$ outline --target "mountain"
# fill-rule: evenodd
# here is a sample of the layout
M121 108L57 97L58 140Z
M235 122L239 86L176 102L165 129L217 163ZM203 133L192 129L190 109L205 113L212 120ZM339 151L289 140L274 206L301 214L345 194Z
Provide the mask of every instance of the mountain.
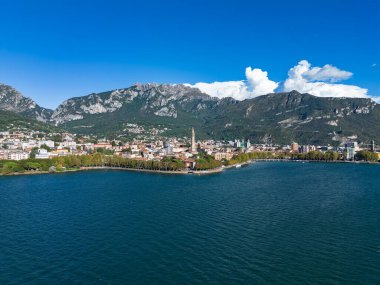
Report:
M0 132L4 131L13 130L30 130L46 132L50 133L54 132L58 132L63 131L51 124L46 123L32 119L24 117L23 115L10 111L0 110Z
M158 136L188 136L192 126L196 129L198 138L231 139L249 139L254 143L269 142L284 144L292 142L320 144L338 144L353 140L369 143L372 139L380 141L380 106L370 99L362 98L323 98L297 92L275 93L241 101L230 98L219 99L203 93L198 89L179 84L135 84L130 87L68 99L53 111L41 108L30 99L24 97L12 88L13 97L7 96L8 100L0 99L0 109L15 110L23 116L36 116L75 133L124 138Z
M70 130L80 133L92 133L100 135L108 135L131 136L137 133L142 128L147 132L161 132L166 135L187 136L192 125L196 128L198 136L225 139L244 138L256 142L288 143L292 141L297 141L301 143L330 143L337 144L351 140L369 141L373 139L380 140L380 108L373 100L362 98L323 98L297 92L279 93L265 95L242 101L238 101L231 98L218 99L203 93L197 89L182 85L136 84L128 88L69 99L59 106L52 115L52 119L59 124L64 124Z
M74 132L89 134L94 133L102 136L107 135L135 136L144 131L145 134L155 134L165 132L166 135L171 135L184 136L188 135L188 129L192 124L196 127L200 127L196 119L197 113L204 108L209 110L218 100L195 89L182 85L136 84L128 88L122 89L70 99L62 103L54 112L51 119Z
M380 107L370 99L356 98L322 98L293 91L288 93L282 93L270 94L238 102L234 105L229 105L215 110L209 118L208 128L210 135L218 137L228 137L232 134L237 137L248 138L256 142L260 142L288 143L294 141L302 143L325 144L338 144L353 140L358 140L364 142L369 142L373 139L380 140ZM225 124L221 129L220 124Z
M58 123L83 119L93 115L116 112L125 109L135 109L138 104L140 112L151 113L158 116L177 118L178 113L175 107L177 103L181 104L189 101L200 100L208 100L215 101L216 99L202 93L197 89L191 88L180 84L176 85L164 84L160 85L156 84L136 84L131 87L124 89L119 89L107 92L99 93L94 93L87 96L72 98L59 105L52 115L52 120Z
M34 119L38 121L45 122L49 121L51 116L53 112L52 110L41 107L35 102L32 99L25 97L19 92L12 87L4 84L0 84L0 110L10 111L13 112L18 113L24 117Z

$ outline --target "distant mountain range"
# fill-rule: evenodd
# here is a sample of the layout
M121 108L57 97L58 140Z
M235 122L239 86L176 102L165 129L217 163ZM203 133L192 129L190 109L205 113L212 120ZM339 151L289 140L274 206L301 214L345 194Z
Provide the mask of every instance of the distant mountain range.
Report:
M131 136L137 133L130 128L141 127L152 132L156 131L165 136L189 136L190 128L195 126L198 137L220 139L248 139L256 143L270 142L282 144L293 142L320 144L338 144L353 140L369 143L372 139L380 141L380 106L370 99L362 98L323 98L297 92L269 94L241 101L230 98L219 99L203 93L200 90L179 84L136 84L131 87L69 99L65 101L54 110L42 108L32 100L23 96L12 87L0 84L0 110L18 114L22 118L39 121L43 124L56 125L73 133L113 137ZM0 128L2 124L0 115Z

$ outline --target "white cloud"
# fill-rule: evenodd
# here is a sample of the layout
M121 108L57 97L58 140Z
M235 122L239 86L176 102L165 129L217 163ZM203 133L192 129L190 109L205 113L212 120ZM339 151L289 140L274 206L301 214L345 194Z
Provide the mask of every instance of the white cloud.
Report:
M268 73L257 68L253 69L251 67L247 67L245 72L246 80L205 83L201 82L193 85L187 84L186 85L200 89L204 93L220 98L231 97L238 100L242 100L255 97L260 95L264 95L269 93L273 93L279 84L273 81L268 78Z
M250 92L253 97L255 96L267 94L269 93L273 93L274 91L279 85L278 83L273 81L269 80L267 72L257 68L253 69L251 67L247 67L245 73L248 84L249 89L251 87Z
M193 85L185 84L186 85L197 88L202 91L202 92L215 97L222 98L228 97L232 97L238 100L242 100L248 97L248 92L247 87L244 81L224 81L226 82L221 82L205 83L201 82Z
M185 84L185 85L197 88L207 94L220 98L231 97L238 100L242 100L280 91L289 91L296 90L301 93L307 93L321 97L346 97L371 98L380 103L380 97L371 97L367 95L368 90L357 86L338 83L337 82L345 80L349 78L353 75L351 72L343 70L329 64L327 64L322 67L312 67L310 63L306 60L302 60L288 71L288 77L279 89L279 83L269 79L267 72L257 68L247 67L245 71L246 80L217 82L209 83L200 82L193 85Z
M321 68L322 67L314 67L308 70L305 74L305 75L309 80L314 81L322 81L337 82L348 79L349 78L353 75L352 73L347 71L341 70L331 65L327 64L326 65Z
M307 93L321 97L349 97L368 98L367 89L352 85L340 84L327 83L323 81L335 82L349 78L352 74L351 72L343 71L331 65L326 65L322 68L316 67L311 68L310 62L303 60L289 70L288 77L284 83L284 91L296 90L302 93Z

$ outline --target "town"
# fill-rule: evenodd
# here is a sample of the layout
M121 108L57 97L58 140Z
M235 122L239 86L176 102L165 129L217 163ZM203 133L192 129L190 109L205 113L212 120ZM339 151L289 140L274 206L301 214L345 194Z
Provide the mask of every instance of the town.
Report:
M174 157L183 161L188 168L194 168L197 156L202 153L211 156L218 161L230 161L233 157L243 153L266 152L272 153L275 157L299 159L301 154L335 152L335 160L353 161L358 160L368 160L375 161L380 159L380 153L373 140L370 144L359 144L355 142L349 142L342 146L330 146L300 145L295 142L285 145L261 144L251 144L249 139L236 139L232 141L196 140L194 127L191 131L191 138L181 138L155 139L150 141L138 139L123 142L119 140L95 139L88 136L80 136L68 133L49 133L21 130L0 132L0 160L12 160L17 161L31 158L40 159L50 159L56 157L72 155L85 155L99 153L137 160L148 161L159 161L166 157ZM361 151L372 152L371 160L359 155Z

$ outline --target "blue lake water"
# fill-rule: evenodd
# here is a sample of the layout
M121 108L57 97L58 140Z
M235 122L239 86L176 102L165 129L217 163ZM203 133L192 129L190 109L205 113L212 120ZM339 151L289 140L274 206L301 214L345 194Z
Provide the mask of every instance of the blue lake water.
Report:
M274 162L270 163L256 163L244 168L225 171L221 174L208 176L151 174L121 171L92 171L61 174L0 177L0 284L380 284L380 166L370 165Z

